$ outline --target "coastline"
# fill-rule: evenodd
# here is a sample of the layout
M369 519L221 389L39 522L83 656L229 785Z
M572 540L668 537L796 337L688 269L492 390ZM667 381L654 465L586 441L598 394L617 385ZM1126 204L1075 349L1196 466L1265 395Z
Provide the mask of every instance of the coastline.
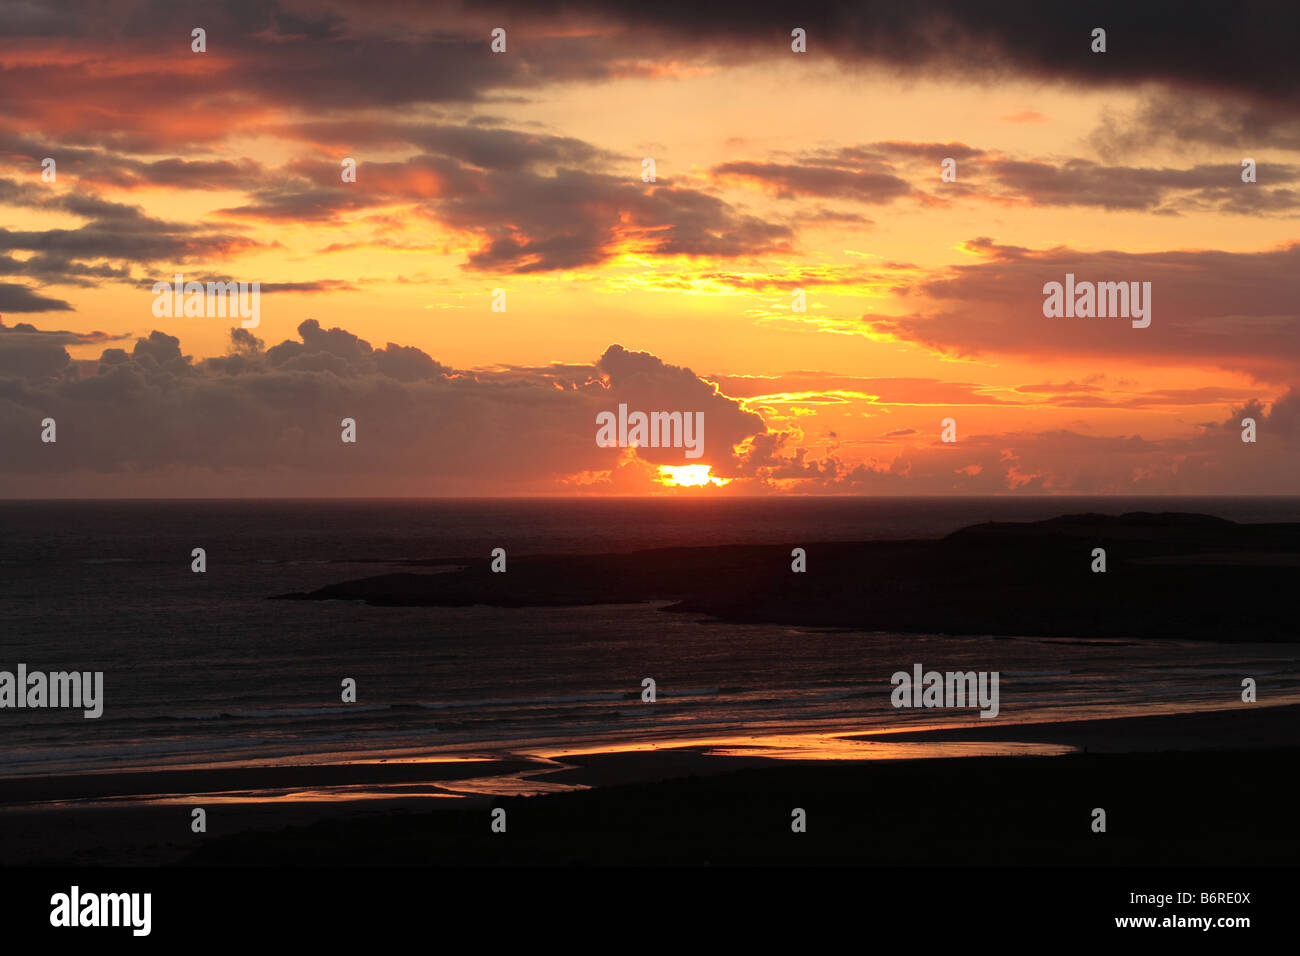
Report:
M902 633L1114 639L1176 639L1229 643L1294 641L1287 595L1299 560L1300 523L1245 524L1201 514L1136 512L1122 515L1074 514L1036 522L986 522L931 540L791 542L785 544L670 548L621 553L511 556L507 573L492 573L488 560L465 557L402 562L400 566L422 570L388 573L275 596L274 600L354 602L379 607L547 607L669 602L664 611L698 614L727 622ZM803 550L807 572L792 574L792 553ZM1106 570L1098 574L1098 553Z
M1282 819L1249 806L1261 799L1285 803L1300 755L1300 705L1268 707L1244 705L1234 710L995 726L734 738L484 760L380 761L289 767L217 768L0 780L0 826L5 830L4 865L118 865L352 862L408 862L401 833L416 845L438 834L436 852L445 862L491 862L473 854L499 852L488 842L487 808L500 806L542 828L501 862L596 862L607 852L610 861L702 862L704 833L663 834L649 842L631 838L643 824L653 834L658 816L692 804L690 830L718 811L753 819L780 794L814 806L886 799L896 814L907 813L907 792L926 792L935 819L988 803L988 810L1015 805L1035 820L1046 808L1026 805L1029 793L1048 787L1055 807L1072 788L1088 808L1107 798L1122 812L1131 803L1200 806L1241 817L1241 825L1193 838L1186 849L1202 862L1273 860L1264 840L1233 848L1251 820ZM802 859L806 847L749 840L740 829L722 828L739 842L729 850L751 860ZM1028 862L1054 817L1007 832L1007 862ZM564 836L590 811L616 827L617 838ZM887 839L874 830L882 863L901 853L902 830ZM208 833L190 833L190 810L200 805L208 812ZM810 840L815 859L841 859L835 843ZM851 817L834 825L845 834L862 828ZM979 785L980 798L972 805L964 788ZM501 783L513 779L523 786L513 796ZM834 744L833 760L815 745ZM1090 787L1113 796L1086 797ZM1155 839L1146 823L1141 840ZM318 856L333 846L336 859Z

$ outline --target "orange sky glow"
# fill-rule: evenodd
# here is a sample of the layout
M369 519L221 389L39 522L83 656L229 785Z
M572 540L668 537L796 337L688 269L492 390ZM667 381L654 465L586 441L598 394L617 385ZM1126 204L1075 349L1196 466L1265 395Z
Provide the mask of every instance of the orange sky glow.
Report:
M1176 112L1190 70L1129 76L1130 60L1089 61L1087 49L1058 69L1022 56L1010 34L994 46L998 68L937 53L902 65L867 43L827 34L810 15L808 53L791 52L788 23L734 35L568 5L554 17L498 8L270 4L267 22L245 23L181 8L144 23L115 1L76 31L46 23L0 36L0 200L5 216L0 253L0 378L26 383L0 400L0 436L14 452L0 471L0 495L844 494L1293 494L1300 447L1298 400L1300 125L1294 102L1255 103L1256 126L1207 134L1195 108L1224 117L1251 95L1224 82ZM241 338L223 318L154 317L151 285L174 275L261 283L261 323ZM597 448L594 414L618 406L704 412L706 457L688 460L678 448ZM1138 330L1123 319L1045 319L1042 286L1069 273L1091 280L1152 282L1152 326ZM39 421L59 418L59 450L40 456ZM358 421L357 449L335 447L342 416ZM207 23L207 52L191 51L191 26ZM489 31L505 23L507 52L491 52ZM1240 441L1244 417L1260 423L1257 443ZM1258 182L1241 181L1244 157L1258 163ZM42 178L43 158L57 160L56 181ZM339 177L346 158L356 160L356 182ZM941 441L944 419L955 421L956 442Z

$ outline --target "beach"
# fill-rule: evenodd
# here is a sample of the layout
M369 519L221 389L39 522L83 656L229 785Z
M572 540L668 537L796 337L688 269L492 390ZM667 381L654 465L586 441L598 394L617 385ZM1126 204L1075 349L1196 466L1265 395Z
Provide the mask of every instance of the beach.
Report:
M1243 706L1229 711L1011 726L985 726L881 734L641 745L633 749L556 754L547 763L537 758L230 768L136 774L97 774L0 784L0 816L7 865L231 865L571 863L1067 863L1182 862L1214 865L1293 862L1300 824L1288 807L1300 756L1300 707ZM528 796L475 792L485 780L519 779L545 791ZM830 739L884 748L868 759L844 750L833 759L816 759ZM207 810L208 832L190 832L190 812L197 805ZM1092 833L1090 814L1099 806L1108 811L1108 832ZM507 832L490 832L490 809L507 810ZM807 811L807 833L791 833L791 811ZM54 809L44 799L57 794L70 803ZM1020 749L1021 745L1054 748L1058 755Z
M104 672L101 715L66 708L10 709L0 749L0 865L97 866L464 863L945 862L1050 862L1053 841L1074 847L1058 859L1231 862L1280 860L1297 844L1285 800L1300 738L1300 654L1280 580L1291 573L1299 501L1197 502L1212 514L1152 513L1136 500L1123 515L1097 515L1079 501L1068 517L1042 518L1048 502L745 502L703 510L626 501L579 509L570 503L75 503L6 510L12 534L0 544L1 588L14 627L7 667ZM891 674L996 674L997 706L898 706ZM503 527L517 528L507 573L492 573L489 554ZM78 581L59 615L48 613L46 581ZM205 575L176 560L196 540L209 546ZM1107 573L1089 573L1092 546L1109 550ZM808 572L791 571L793 546L807 552ZM1108 813L1108 832L1091 831L1096 808ZM505 832L492 831L491 810L506 810ZM790 830L801 808L808 832Z

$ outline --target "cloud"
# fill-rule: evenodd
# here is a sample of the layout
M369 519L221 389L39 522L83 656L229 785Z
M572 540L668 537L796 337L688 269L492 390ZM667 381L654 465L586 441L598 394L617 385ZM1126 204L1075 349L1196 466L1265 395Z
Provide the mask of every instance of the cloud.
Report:
M470 104L566 82L601 82L623 75L652 74L658 61L671 59L671 44L659 37L642 37L629 48L615 49L601 36L551 23L542 30L519 28L508 55L494 55L489 48L489 31L501 23L499 15L450 1L425 8L337 0L327 12L302 16L285 3L263 0L215 5L198 0L165 3L112 0L91 8L76 2L51 0L58 19L10 17L16 28L0 46L23 54L6 65L6 83L0 86L0 113L16 133L42 133L70 147L100 147L137 154L165 154L181 144L213 146L263 125L275 114L320 115L347 111L388 110L408 112L419 105ZM201 55L190 52L190 30L201 22L208 35L208 51Z
M263 167L252 159L221 160L172 158L145 160L102 148L81 148L0 129L0 151L16 168L41 169L41 163L47 157L56 159L57 175L63 179L74 178L79 189L109 187L128 190L144 187L165 187L189 189L244 189L254 187L265 174Z
M300 13L297 4L261 0L215 5L198 0L165 3L113 0L91 7L68 0L51 0L37 9L21 2L4 5L6 81L0 88L0 112L14 132L40 132L69 147L99 146L140 154L165 154L181 143L213 145L275 122L271 117L479 104L574 82L597 84L628 76L670 76L686 62L698 68L789 58L790 10L732 0L701 4L645 4L636 0L407 5L373 0L335 0L322 12ZM1191 2L1173 14L1155 16L1126 0L1099 0L1085 8L1002 0L917 0L902 6L839 0L798 9L797 21L809 34L809 60L830 58L843 68L874 67L905 75L1002 84L1010 77L1086 89L1149 87L1179 104L1222 100L1248 109L1254 128L1269 128L1300 115L1300 79L1290 65L1300 14L1287 0L1244 0L1228 11L1219 3ZM508 26L509 54L493 55L487 43L491 28ZM207 54L190 53L190 29L201 21L209 35ZM1105 23L1109 47L1104 55L1090 53L1091 30ZM464 133L460 144L429 144L432 150L475 147ZM237 170L212 169L213 176L239 175ZM1206 31L1213 30L1212 54L1206 54Z
M705 424L703 450L699 462L712 464L714 475L730 475L734 446L766 429L763 420L759 415L745 409L734 399L723 394L717 385L703 380L689 369L670 365L650 353L628 350L619 345L611 345L595 366L607 378L609 390L606 406L602 410L616 410L618 404L626 402L629 410L703 412ZM689 464L677 449L642 448L637 451L642 459L661 464Z
M1260 159L1256 154L1263 149L1300 151L1300 118L1296 106L1297 98L1272 99L1241 94L1216 98L1190 97L1171 90L1161 89L1142 92L1137 107L1126 112L1107 107L1099 124L1088 136L1088 142L1107 162L1161 148L1210 147Z
M1080 158L1053 160L1015 158L958 143L916 143L882 142L803 153L792 162L731 161L713 166L713 176L723 184L735 180L759 184L778 198L815 197L880 204L909 196L922 205L947 204L957 199L982 200L1038 206L1088 206L1110 210L1149 211L1164 214L1215 212L1247 215L1284 214L1300 206L1300 166L1274 161L1264 163L1258 183L1242 184L1240 163L1199 164L1189 168L1154 168L1107 164ZM934 166L923 179L936 184L929 193L910 184L919 180L913 168L906 180L894 164L922 162ZM959 182L938 184L938 165L948 157L958 161Z
M268 221L340 222L346 214L377 207L403 208L439 224L462 236L470 247L463 266L476 272L525 274L596 266L626 250L641 255L733 258L791 249L794 233L790 226L765 220L719 198L662 178L652 184L640 182L640 164L627 161L623 175L601 170L601 164L612 162L611 155L576 139L524 133L506 129L461 126L396 124L373 130L377 135L448 151L446 155L421 154L398 161L359 163L357 185L341 186L336 164L299 160L288 165L286 177L253 192L249 203L220 210L223 215ZM594 168L571 168L570 161ZM315 133L329 133L316 123Z
M60 344L31 345L32 332L0 334L0 442L8 450L0 469L0 494L245 494L488 494L556 492L575 473L609 471L625 452L596 446L596 415L626 402L631 410L699 411L705 413L704 458L724 471L733 466L732 446L765 428L762 419L690 372L651 355L612 345L593 365L457 372L416 348L390 343L379 349L349 331L308 320L299 326L298 337L267 348L247 330L233 329L229 354L198 362L184 354L179 338L158 330L136 341L132 349L108 348L97 362L73 362ZM642 449L636 453L645 466L687 463L680 448ZM42 444L38 424L45 416L57 419L59 442ZM339 440L343 417L357 421L358 441L354 447Z
M40 295L21 285L12 283L0 283L0 312L35 313L53 311L68 311L73 308L65 301Z
M882 405L966 405L1013 406L1021 403L994 393L988 386L977 383L947 381L921 377L866 377L814 371L794 371L771 376L722 375L709 377L730 395L771 404L815 402L827 398L838 401L857 400Z
M831 197L870 203L886 203L909 193L913 190L908 182L887 172L856 169L845 169L832 166L802 165L734 161L713 166L713 174L722 179L742 179L762 184L770 189L778 198L791 199L801 196Z
M743 487L749 493L766 491L811 494L938 495L1063 494L1086 495L1157 495L1294 494L1296 469L1300 467L1300 394L1293 389L1267 409L1254 399L1240 405L1225 419L1205 426L1188 438L1150 440L1138 435L1097 436L1066 429L969 435L944 444L934 436L907 447L894 458L850 465L833 452L816 457L805 448L795 449L789 433L769 433L756 439L741 468L754 479ZM1255 444L1242 442L1242 418L1255 417L1260 438ZM900 429L893 439L905 438Z
M475 271L525 273L577 268L602 263L623 250L643 255L729 258L789 250L793 237L791 228L751 215L719 198L663 180L651 185L625 178L565 169L552 176L529 174L487 174L483 191L445 198L435 204L439 220L478 239L480 245L468 256L467 266Z
M897 290L907 299L919 300L917 310L905 315L863 317L862 325L874 334L912 342L941 353L960 356L1006 354L1045 359L1136 361L1172 366L1207 365L1249 373L1264 381L1285 382L1300 376L1300 242L1264 252L1182 251L1131 253L1115 251L1086 252L1064 247L1040 250L1001 245L986 237L964 244L981 261L951 267L941 275L901 283ZM1067 272L1075 275L1076 281L1151 282L1151 327L1136 329L1124 318L1044 318L1044 283L1063 282Z
M986 154L983 150L960 143L882 141L868 144L810 150L800 153L790 161L766 161L738 160L714 165L711 173L721 184L737 181L760 185L778 198L785 199L811 196L884 205L907 195L923 199L926 195L897 173L896 164L922 162L936 166L949 157L963 163L976 160Z
M829 56L843 64L880 66L906 75L957 76L988 83L1005 82L1008 76L1089 88L1159 85L1186 91L1235 96L1300 113L1300 77L1291 67L1291 38L1300 28L1300 10L1285 0L1247 0L1230 8L1205 0L1180 5L1176 15L1157 15L1126 0L1099 0L1084 7L1066 4L1047 6L1020 0L919 0L902 5L836 0L798 9L797 25L807 30L809 56ZM567 0L542 4L490 1L478 9L531 14L529 23L583 16L617 30L622 41L670 35L694 55L709 50L716 59L751 60L756 56L789 56L791 13L786 7L728 0L707 4L645 4L632 0ZM1091 53L1091 30L1100 24L1107 30L1107 53ZM1206 54L1206 31L1213 31L1213 53Z
M1117 388L1083 385L1070 382L1059 384L1048 383L1017 386L1014 391L1031 394L1039 402L1057 407L1134 409L1191 406L1223 406L1242 403L1253 399L1257 394L1257 390L1219 386L1209 386L1194 388L1159 388L1133 393Z
M955 444L906 426L881 433L877 449L889 456L847 462L833 445L818 453L797 428L774 430L719 385L651 354L611 345L595 363L455 371L418 349L391 343L378 349L349 331L307 320L294 338L268 348L248 330L233 329L229 354L197 362L185 354L178 338L156 330L127 349L107 348L97 362L74 362L63 347L92 338L19 326L0 331L0 440L9 452L0 468L0 495L304 495L501 494L573 492L636 493L655 487L656 465L686 463L680 449L608 449L595 446L596 414L626 403L630 410L702 411L705 416L705 463L715 476L734 479L719 493L936 494L1071 493L1290 494L1300 462L1300 394L1292 389L1268 407L1255 398L1237 402L1229 415L1176 438L1089 434L1069 429L963 434ZM47 416L58 421L59 442L42 444L38 423ZM1259 442L1241 442L1241 418L1256 418ZM358 444L339 441L342 418L357 421ZM915 380L902 385L934 396L944 385ZM1217 401L1217 395L1174 396L1169 399ZM1088 384L1066 383L1058 387L1088 393ZM1043 383L1024 386L1029 393L1059 386Z
M4 344L12 346L22 341L35 343L69 345L89 345L129 339L129 334L115 335L100 331L84 332L75 332L63 330L41 330L28 323L21 323L7 328L0 316L0 336L4 337Z
M1251 215L1286 212L1300 206L1300 192L1274 184L1300 184L1300 167L1283 163L1267 164L1265 182L1242 184L1240 164L1202 164L1188 169L1148 168L1105 165L1077 158L1055 163L994 158L965 173L978 181L981 173L986 172L999 189L988 195L1019 200L1038 206L1092 206L1105 209L1164 212L1211 211Z
M74 229L11 230L0 228L0 253L15 252L32 253L26 260L0 255L0 274L25 275L46 283L79 286L95 285L90 279L129 280L129 265L189 262L204 258L223 258L261 246L257 241L188 223L161 220L147 215L140 207L106 200L93 194L63 193L51 195L42 188L0 178L0 204L66 214L88 221ZM27 301L30 306L0 304L0 311L44 311L54 308L71 308L64 303L39 309L29 307L42 299L13 290L17 302Z

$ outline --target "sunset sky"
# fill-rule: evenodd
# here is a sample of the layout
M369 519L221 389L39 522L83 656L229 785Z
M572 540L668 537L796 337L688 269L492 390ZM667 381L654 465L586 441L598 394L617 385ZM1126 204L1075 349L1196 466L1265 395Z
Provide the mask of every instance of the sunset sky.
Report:
M1150 5L947 2L809 4L121 2L69 4L0 2L0 496L674 494L1293 494L1300 482L1300 79L1292 49L1300 19L1293 4L1179 5L1166 16ZM239 334L225 318L154 318L152 284L175 276L262 283L261 325ZM705 454L596 446L596 414L618 408L705 412ZM1072 272L1078 280L1152 283L1150 328L1119 318L1044 318L1042 286ZM357 420L357 444L339 441L341 418ZM1258 442L1241 441L1243 417L1257 420ZM941 420L955 419L957 442L940 442ZM41 442L44 418L57 420L57 443ZM1093 28L1106 29L1106 53L1091 52ZM807 53L791 51L793 29L806 30ZM356 159L356 182L341 181L342 159ZM206 53L191 51L193 28L206 30ZM1242 182L1244 158L1256 160L1257 183ZM490 50L495 27L506 29L506 52ZM956 183L940 179L945 157L956 160ZM506 291L506 312L491 311L493 289ZM56 181L42 181L43 158L56 160ZM806 291L807 312L792 310L792 290ZM655 160L656 182L642 181L643 159Z

